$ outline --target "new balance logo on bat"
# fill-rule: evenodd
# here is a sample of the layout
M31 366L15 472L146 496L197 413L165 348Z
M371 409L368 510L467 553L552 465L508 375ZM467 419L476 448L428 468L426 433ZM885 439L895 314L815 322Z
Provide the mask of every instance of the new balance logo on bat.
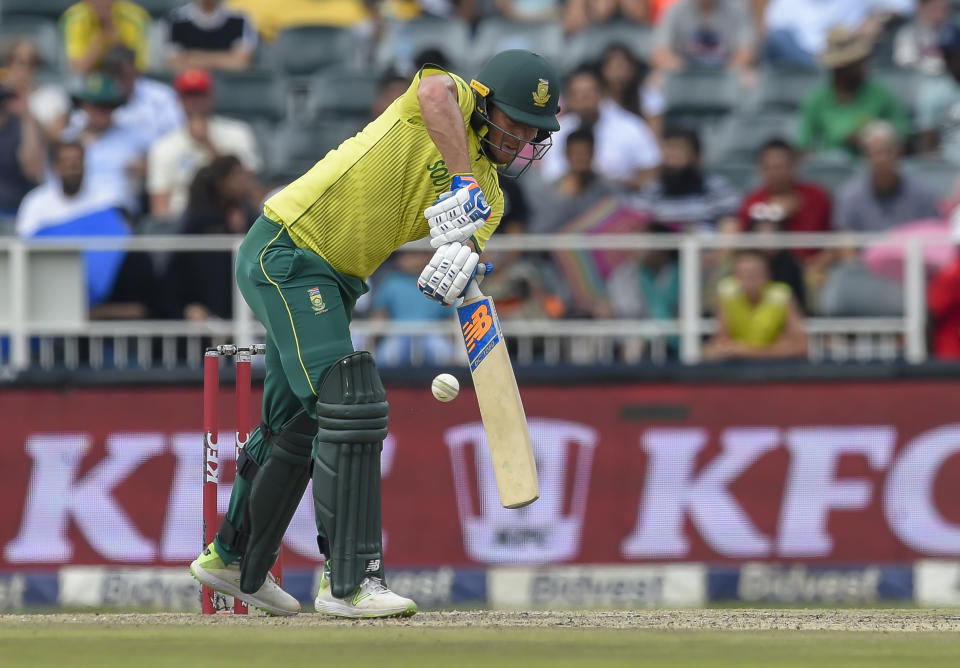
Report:
M490 298L484 298L473 303L458 307L458 315L471 370L475 370L479 364L501 339L494 305Z
M481 303L476 310L474 310L470 321L463 325L463 330L465 343L468 353L472 353L477 344L491 328L493 324L493 320L485 303Z

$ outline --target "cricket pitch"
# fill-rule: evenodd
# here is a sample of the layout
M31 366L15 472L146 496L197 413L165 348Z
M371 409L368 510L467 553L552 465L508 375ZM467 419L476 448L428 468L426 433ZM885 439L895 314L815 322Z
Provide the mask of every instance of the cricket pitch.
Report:
M955 666L960 652L960 610L883 609L807 610L713 609L573 612L473 611L426 612L404 620L342 620L306 613L290 618L179 613L135 614L82 613L38 615L0 614L0 644L5 668L84 667L236 667L318 665L358 667L411 666L423 667L522 666L526 668L581 666L658 666L683 667L782 666L848 667L859 666Z

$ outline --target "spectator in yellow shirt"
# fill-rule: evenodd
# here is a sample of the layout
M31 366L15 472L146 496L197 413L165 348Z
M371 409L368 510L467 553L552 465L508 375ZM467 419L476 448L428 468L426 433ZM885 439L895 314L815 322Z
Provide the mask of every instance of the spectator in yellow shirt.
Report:
M279 32L287 28L322 25L357 29L368 25L373 32L378 33L380 29L379 3L375 0L284 0L280 2L273 0L229 0L228 6L245 12L253 21L265 41L273 41Z
M149 14L137 4L123 0L84 0L71 6L65 11L60 20L66 54L71 68L78 73L83 74L99 68L103 55L112 47L118 45L126 46L135 52L137 69L142 72L148 65L147 29L150 22Z
M770 280L770 271L766 257L756 250L737 251L734 261L733 275L720 281L717 288L717 301L718 331L704 349L704 358L713 360L732 359L764 359L801 357L807 355L807 340L801 311L788 285Z

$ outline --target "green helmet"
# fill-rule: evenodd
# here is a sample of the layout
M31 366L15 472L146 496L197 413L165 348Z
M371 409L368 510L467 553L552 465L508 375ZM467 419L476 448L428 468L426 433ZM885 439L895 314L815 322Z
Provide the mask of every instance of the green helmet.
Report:
M481 113L485 113L485 105L492 103L506 114L513 121L534 127L541 131L552 132L560 129L556 116L559 110L558 102L559 80L554 68L543 56L526 50L517 49L504 51L492 57L482 69L477 78L471 81L471 87L485 100Z

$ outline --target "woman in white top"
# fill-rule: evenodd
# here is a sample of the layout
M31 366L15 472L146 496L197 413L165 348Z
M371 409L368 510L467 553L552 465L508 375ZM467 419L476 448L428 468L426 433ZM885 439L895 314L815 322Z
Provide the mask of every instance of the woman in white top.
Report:
M659 88L643 84L649 70L647 65L637 58L627 45L620 43L611 43L605 48L600 61L600 72L607 96L624 109L642 117L659 140L662 138L663 118L666 108L666 101Z

